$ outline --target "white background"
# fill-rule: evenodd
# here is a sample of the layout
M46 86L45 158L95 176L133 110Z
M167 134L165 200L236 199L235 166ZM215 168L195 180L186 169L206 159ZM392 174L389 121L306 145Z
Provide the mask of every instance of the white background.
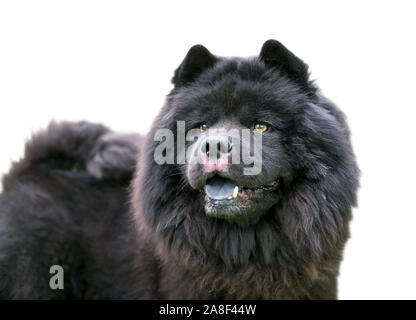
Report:
M344 299L379 299L416 298L416 213L415 100L416 84L415 9L410 1L286 1L188 1L22 1L15 0L0 2L0 174L7 171L11 162L22 155L24 141L37 129L45 126L51 119L66 120L88 120L105 123L115 130L147 132L171 87L170 80L174 70L192 45L200 43L217 55L246 56L257 55L264 41L272 37L279 40L310 65L313 76L326 94L340 106L348 116L354 147L362 173L359 206L355 211L352 226L352 237L347 246L339 280L339 298Z

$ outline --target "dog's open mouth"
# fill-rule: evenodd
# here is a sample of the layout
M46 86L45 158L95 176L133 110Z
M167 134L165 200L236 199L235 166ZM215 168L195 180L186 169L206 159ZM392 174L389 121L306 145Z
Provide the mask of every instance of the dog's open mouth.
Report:
M214 201L231 200L235 199L239 197L249 197L257 193L265 191L272 191L276 189L279 184L279 180L276 180L270 183L261 186L257 188L252 188L238 187L236 183L229 179L216 176L207 181L206 186L205 184L206 201Z
M238 186L236 182L230 179L217 176L215 176L207 180L204 190L205 194L205 211L207 215L220 218L240 218L257 212L260 213L268 209L277 202L277 197L274 192L279 187L280 181L277 179L271 182L255 188L247 188L242 186Z

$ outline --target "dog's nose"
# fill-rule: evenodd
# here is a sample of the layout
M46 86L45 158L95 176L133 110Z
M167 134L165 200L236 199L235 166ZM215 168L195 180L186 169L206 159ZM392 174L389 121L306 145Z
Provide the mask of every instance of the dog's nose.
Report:
M216 157L216 159L222 158L221 157L229 154L232 150L232 144L229 137L223 136L212 136L206 138L205 143L202 143L201 150L204 153L209 157L212 158Z

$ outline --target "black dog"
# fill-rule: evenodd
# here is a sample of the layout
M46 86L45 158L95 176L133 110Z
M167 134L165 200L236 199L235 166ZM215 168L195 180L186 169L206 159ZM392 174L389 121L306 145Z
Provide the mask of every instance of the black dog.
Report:
M87 169L82 178L71 170L73 163L63 165L67 160L55 159L57 153L45 155L46 160L36 165L25 165L25 170L15 169L5 179L4 193L1 199L0 265L1 273L0 292L6 297L57 297L57 293L48 288L49 266L56 263L64 266L66 287L58 294L70 298L96 298L105 297L128 298L303 299L334 299L337 295L337 277L344 245L349 235L348 225L358 186L358 171L349 140L349 132L342 112L323 95L309 78L307 66L277 41L269 40L264 44L259 57L246 59L217 57L201 46L193 46L173 76L174 87L140 150L139 168L132 184L132 208L131 215L125 205L124 183L116 176L109 180L103 175L95 179L97 186L89 182L95 171L101 172L101 166L89 166L85 156L81 157ZM261 158L260 171L253 175L246 175L247 164L231 162L231 155L245 153L257 135L261 135ZM175 163L159 164L155 161L160 142L156 137L160 129L169 129L174 135L173 151ZM197 142L186 141L183 152L179 143L178 121L184 121L184 132L199 131ZM249 132L249 144L243 143L243 139L231 139L229 128L238 133ZM89 153L89 148L80 152L76 148L68 155ZM187 163L178 162L184 152L189 155ZM88 132L82 138L91 142ZM167 156L171 151L168 147L162 155ZM105 165L109 173L113 172L110 165ZM94 151L96 144L94 140L90 148Z

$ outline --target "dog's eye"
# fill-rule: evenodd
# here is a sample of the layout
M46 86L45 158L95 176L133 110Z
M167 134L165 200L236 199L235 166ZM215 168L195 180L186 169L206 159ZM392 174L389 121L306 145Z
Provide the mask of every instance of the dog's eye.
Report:
M202 124L201 124L199 128L201 132L205 132L207 129L208 128L206 124L204 123Z
M267 125L263 123L258 123L254 124L254 130L259 132L263 132L262 133L268 130L269 129Z

